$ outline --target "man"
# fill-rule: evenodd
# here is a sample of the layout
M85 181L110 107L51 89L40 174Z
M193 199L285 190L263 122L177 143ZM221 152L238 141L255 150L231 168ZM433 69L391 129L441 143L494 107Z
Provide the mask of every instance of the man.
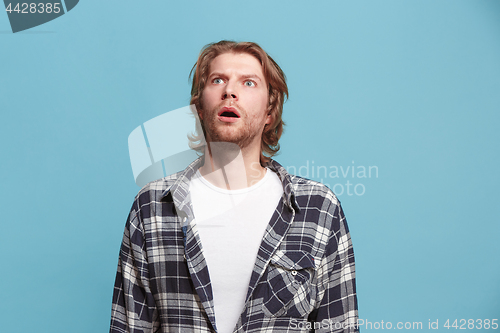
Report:
M121 249L113 299L111 332L290 332L299 331L330 332L335 331L356 332L357 314L353 252L349 233L341 206L334 194L323 184L288 174L285 169L271 158L279 149L278 141L283 131L282 110L284 100L288 93L284 74L277 64L257 44L223 41L205 46L194 67L191 103L195 105L200 121L206 145L196 147L205 153L183 171L146 185L137 195L128 218Z

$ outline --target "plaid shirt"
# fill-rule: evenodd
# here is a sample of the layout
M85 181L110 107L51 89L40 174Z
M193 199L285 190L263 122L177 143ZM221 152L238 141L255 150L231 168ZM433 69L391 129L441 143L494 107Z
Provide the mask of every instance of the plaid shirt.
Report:
M357 332L357 302L355 286L354 256L349 232L341 206L335 195L323 184L288 174L280 164L272 160L266 166L277 173L283 185L284 193L266 229L251 277L244 307L233 332ZM110 332L216 332L213 296L209 273L198 234L189 194L189 182L203 161L199 158L183 171L148 184L137 195L127 221L120 253L114 291Z

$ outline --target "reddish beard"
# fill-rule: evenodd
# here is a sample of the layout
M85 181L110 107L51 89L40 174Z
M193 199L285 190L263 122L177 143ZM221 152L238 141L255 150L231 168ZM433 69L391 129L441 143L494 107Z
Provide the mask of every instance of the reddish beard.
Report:
M253 124L248 117L248 112L236 103L228 104L225 100L219 104L219 105L212 109L207 111L203 111L203 121L208 142L228 142L237 144L242 149L248 146L252 142L254 141L257 136L261 137L262 133L258 127ZM219 121L218 116L220 109L226 106L230 106L236 108L240 116L239 120L235 123L226 123Z

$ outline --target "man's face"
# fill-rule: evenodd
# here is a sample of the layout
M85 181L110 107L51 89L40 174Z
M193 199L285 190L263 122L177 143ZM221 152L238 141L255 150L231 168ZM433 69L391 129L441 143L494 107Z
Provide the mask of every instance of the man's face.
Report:
M213 142L230 142L238 144L240 148L245 148L251 145L260 148L262 134L265 124L269 124L272 120L268 112L268 89L260 62L253 56L246 53L225 53L216 57L210 64L208 79L201 97L202 109L199 116L203 119L208 141Z

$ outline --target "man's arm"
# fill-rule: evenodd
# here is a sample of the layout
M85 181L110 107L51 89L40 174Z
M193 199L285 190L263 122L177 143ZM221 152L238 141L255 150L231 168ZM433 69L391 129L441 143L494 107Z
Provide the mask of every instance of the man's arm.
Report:
M147 259L145 251L144 231L140 220L137 213L138 209L138 200L136 200L128 217L120 252L119 260L114 289L110 330L111 333L124 333L155 332L159 327L158 317L156 308L154 298L149 287L149 275Z
M344 214L339 202L336 206L331 208L335 210L332 222L332 231L330 235L323 260L318 275L321 299L320 306L311 315L310 320L321 324L320 329L315 332L358 332L357 324L358 316L357 301L355 281L355 269L353 249L349 232Z

